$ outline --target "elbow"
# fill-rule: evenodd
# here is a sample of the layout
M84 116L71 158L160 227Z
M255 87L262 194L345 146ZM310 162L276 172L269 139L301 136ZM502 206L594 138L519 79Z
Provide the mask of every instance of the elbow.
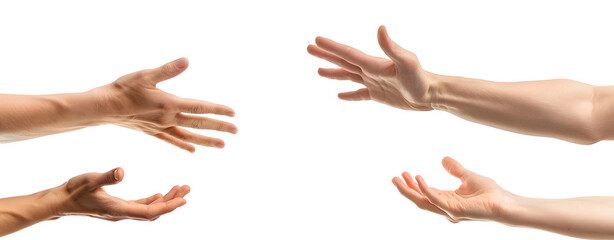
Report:
M596 87L592 87L592 92L590 100L585 103L586 115L585 117L580 116L580 119L584 119L581 125L582 127L577 135L577 143L584 145L591 145L606 139L606 134L604 134L603 121L600 121L601 117L596 106L598 97L598 92Z
M585 127L576 133L571 141L583 145L591 145L601 141L607 139L606 134L604 134L604 130L601 128L599 123L592 121L584 124L587 127Z
M573 140L572 142L583 145L592 145L603 140L602 138L591 134L587 134L586 136L579 137Z

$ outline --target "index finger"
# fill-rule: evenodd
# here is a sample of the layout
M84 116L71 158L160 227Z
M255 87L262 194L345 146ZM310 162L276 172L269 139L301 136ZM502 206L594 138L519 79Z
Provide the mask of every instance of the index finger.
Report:
M178 107L181 112L197 114L211 113L219 115L224 115L232 117L236 114L233 109L229 107L223 105L212 103L205 101L193 99L181 99L178 104Z
M402 182L404 181L399 178L395 177L392 181L397 188L400 193L415 204L415 205L421 209L429 211L447 217L449 216L446 213L434 205L430 203L427 199L418 192L412 189Z
M334 41L323 37L317 37L315 42L317 46L329 52L334 54L351 63L357 65L362 68L369 66L369 62L374 58L352 47Z
M185 199L181 198L175 198L169 201L153 203L149 205L147 205L136 203L131 203L123 204L116 208L116 212L123 216L134 218L138 218L142 219L153 220L162 215L173 211L177 208L182 206L186 203Z

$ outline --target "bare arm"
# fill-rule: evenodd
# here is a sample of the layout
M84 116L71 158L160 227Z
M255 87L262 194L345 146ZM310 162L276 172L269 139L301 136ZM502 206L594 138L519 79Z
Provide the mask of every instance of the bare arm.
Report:
M563 79L506 83L439 75L425 71L421 66L415 54L402 48L390 39L384 27L379 27L378 40L382 49L390 59L369 56L355 49L322 37L316 38L316 45L308 46L308 53L331 62L341 67L334 69L319 69L319 75L329 78L340 80L350 80L365 86L358 90L339 94L339 98L350 101L373 100L401 109L410 110L428 111L433 109L446 111L465 119L493 127L524 134L557 138L576 143L589 144L606 139L614 139L614 129L609 122L610 118L614 117L614 87L597 87L570 80Z
M80 215L93 217L111 221L115 221L127 219L146 220L155 220L160 216L172 211L186 203L183 197L189 193L190 189L187 185L174 187L164 196L159 193L143 199L128 201L107 194L101 186L115 184L121 182L124 176L124 172L120 167L105 173L87 173L72 178L60 186L29 195L0 199L0 236L4 236L45 220L52 220L71 215Z
M187 59L181 58L157 68L140 71L123 76L112 83L83 93L75 93L35 96L0 94L0 142L17 141L104 124L113 124L141 131L191 152L195 150L193 144L220 148L224 147L224 143L221 139L213 138L189 132L183 128L209 129L233 133L237 132L236 126L227 122L190 114L214 114L230 116L234 116L234 112L231 108L221 105L199 100L181 98L165 92L156 87L157 83L175 77L187 69L188 65Z
M416 176L415 181L407 171L402 174L403 179L396 177L392 180L401 194L416 204L419 208L442 215L453 223L470 220L487 220L499 222L508 225L534 228L574 237L594 239L614 239L614 197L585 197L566 199L539 199L522 197L511 193L503 189L491 179L480 175L466 169L452 158L446 157L442 162L443 167L453 176L459 178L462 182L461 186L453 191L444 191L428 186L421 176Z
M506 83L431 74L433 80L434 92L431 106L435 109L446 111L465 119L498 128L524 134L551 137L582 144L591 144L601 140L613 139L613 130L609 125L609 118L614 116L614 89L610 87L597 87L571 80L562 79Z

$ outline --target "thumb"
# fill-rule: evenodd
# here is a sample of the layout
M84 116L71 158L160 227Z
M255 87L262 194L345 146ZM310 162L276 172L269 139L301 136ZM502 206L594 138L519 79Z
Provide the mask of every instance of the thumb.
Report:
M149 78L152 79L153 83L156 84L162 81L167 80L176 76L180 74L186 70L189 64L188 58L180 58L165 64L157 68L151 69L146 72Z
M406 65L410 64L414 65L418 64L417 59L414 53L407 50L403 48L393 41L389 36L385 27L386 26L381 25L378 30L378 42L381 48L385 53L389 57L396 63L401 63Z
M446 156L442 161L442 165L446 170L449 173L453 176L458 178L462 180L465 178L470 171L466 169L457 161L451 158Z
M95 190L103 186L116 184L122 181L124 176L124 172L122 168L118 166L118 168L113 169L105 173L96 173L92 174L89 176L90 178L88 182L92 185L90 185L90 190Z

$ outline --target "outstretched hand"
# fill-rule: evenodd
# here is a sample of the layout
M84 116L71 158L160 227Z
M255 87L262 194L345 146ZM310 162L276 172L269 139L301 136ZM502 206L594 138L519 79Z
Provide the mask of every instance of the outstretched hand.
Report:
M156 84L162 81L170 79L180 74L187 69L189 61L185 58L181 58L154 69L144 70L122 76L114 82L91 91L99 99L101 111L109 113L108 122L117 125L141 131L172 144L187 151L194 152L196 148L190 143L212 147L222 148L226 145L223 140L193 133L184 129L183 127L199 129L207 129L232 133L237 133L237 128L234 124L218 120L190 114L212 114L234 116L235 112L230 107L199 100L181 98L165 92L157 88Z
M431 81L428 72L423 70L415 54L401 47L390 39L384 26L381 26L378 31L378 41L381 48L391 60L378 57L370 56L358 50L322 37L316 37L316 45L309 45L307 49L310 54L317 57L328 61L340 67L332 69L320 68L317 72L324 77L339 80L350 80L365 86L355 91L339 93L338 97L343 100L355 101L366 100L374 100L400 109L425 111L432 110L431 103Z
M400 193L417 205L419 208L442 215L450 221L455 223L464 220L496 220L508 206L513 206L510 203L512 194L503 189L491 179L477 174L466 169L459 163L450 157L445 157L442 162L443 167L453 176L459 178L462 182L461 186L457 189L453 191L443 191L435 188L429 187L421 176L416 176L416 181L414 181L409 173L405 172L402 175L404 181L397 177L395 177L391 180L398 189Z
M54 195L58 206L56 216L79 215L84 215L111 221L115 221L127 219L142 220L154 220L164 214L171 212L186 203L183 197L190 192L189 186L175 186L165 195L158 193L148 197L133 201L129 201L109 195L102 186L116 184L121 182L124 176L124 172L122 168L117 168L105 173L89 173L80 175L72 178L64 184L54 189Z

